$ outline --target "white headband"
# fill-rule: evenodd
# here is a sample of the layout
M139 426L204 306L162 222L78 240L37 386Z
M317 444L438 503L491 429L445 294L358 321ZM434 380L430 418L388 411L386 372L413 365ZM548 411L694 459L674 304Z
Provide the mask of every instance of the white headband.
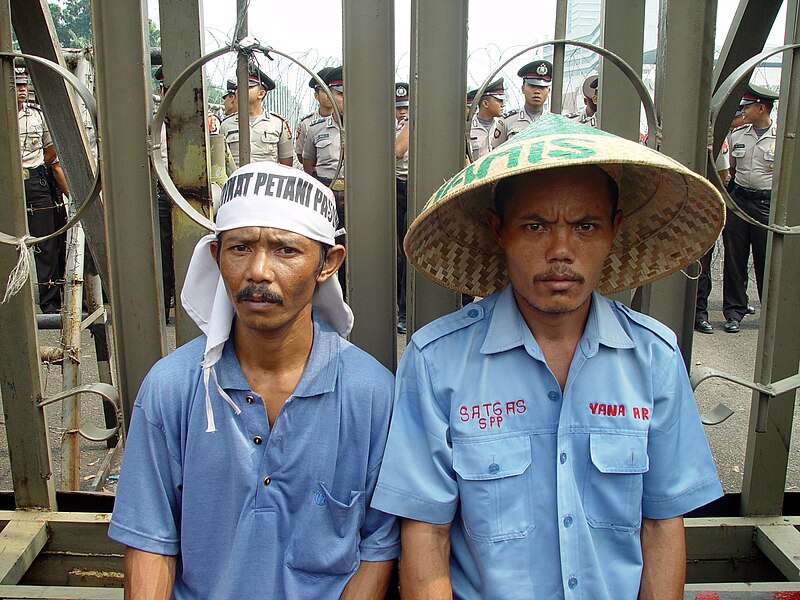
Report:
M238 415L240 410L218 384L214 366L221 358L224 345L230 335L234 312L216 262L210 252L210 246L220 232L243 227L268 227L293 232L325 244L333 245L338 224L334 198L331 190L304 172L272 162L258 162L243 166L235 171L224 185L215 221L215 233L204 236L195 247L181 293L182 306L207 337L202 367L206 394L207 431L216 431L209 390L210 377L214 378L217 390ZM313 309L342 336L348 335L353 325L353 313L344 300L338 279L333 276L317 286L312 301Z

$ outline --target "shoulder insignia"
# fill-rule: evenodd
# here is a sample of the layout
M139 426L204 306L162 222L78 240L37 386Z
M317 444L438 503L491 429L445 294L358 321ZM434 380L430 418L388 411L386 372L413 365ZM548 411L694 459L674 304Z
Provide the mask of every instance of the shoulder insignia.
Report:
M748 128L750 124L744 124L734 129L729 133L732 133L742 131L747 128Z
M282 116L276 113L270 111L270 115L274 116L282 121L283 121L287 120Z
M321 116L318 118L313 120L308 126L312 126L320 123L325 122L328 117L326 116Z
M581 116L579 112L574 112L566 114L564 116L569 119L576 119L580 117Z
M514 109L503 113L502 118L506 118L510 117L519 113L519 109Z
M300 122L304 121L314 116L315 113L312 112L300 118L299 121Z
M223 122L236 118L238 118L238 113L233 113L224 117L223 116L222 122Z
M632 321L638 325L648 330L656 335L672 347L676 347L677 341L676 334L665 325L649 316L645 315L634 310L620 302L614 301L614 307L622 312Z
M447 335L481 321L485 314L484 307L478 303L471 303L466 306L453 313L444 316L426 325L418 331L412 337L412 341L417 347L421 349L430 343Z

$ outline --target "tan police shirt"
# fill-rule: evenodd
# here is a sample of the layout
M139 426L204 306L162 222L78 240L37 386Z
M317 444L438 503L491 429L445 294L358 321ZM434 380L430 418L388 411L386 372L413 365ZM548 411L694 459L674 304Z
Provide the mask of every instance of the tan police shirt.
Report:
M35 168L44 164L44 149L52 145L52 140L43 114L41 110L26 103L18 113L18 121L22 167L29 169Z
M409 161L409 154L407 149L402 158L396 159L396 167L395 171L396 175L396 179L407 182ZM396 138L403 131L404 127L408 126L408 121L402 119L401 122L396 125Z
M329 179L334 179L339 161L341 150L341 139L340 128L332 116L324 116L311 122L302 155L305 160L316 161L314 170L317 176ZM340 178L344 176L343 170L339 174Z
M743 187L755 190L772 190L777 128L773 122L762 136L758 136L753 125L748 124L733 131L730 135L730 157L731 165L735 170L735 183Z
M279 158L291 158L293 154L292 137L288 122L276 114L264 111L260 115L250 117L251 143L251 162L260 162L264 161L277 162ZM239 143L238 112L226 117L222 122L222 130L232 154L237 168L239 164Z
M295 132L294 139L294 147L295 155L303 156L302 155L310 124L321 117L318 111L316 111L303 117L298 121Z
M504 114L497 122L497 130L490 141L493 149L529 126L548 111L543 111L532 118L524 108L511 111Z
M470 143L473 162L491 151L493 139L494 140L500 137L500 131L498 125L499 118L492 118L488 125L476 115L472 120L470 132Z

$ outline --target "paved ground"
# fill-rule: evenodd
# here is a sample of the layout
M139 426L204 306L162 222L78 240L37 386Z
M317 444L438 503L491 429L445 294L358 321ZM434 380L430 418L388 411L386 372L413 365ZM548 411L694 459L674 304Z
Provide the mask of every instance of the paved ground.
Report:
M734 384L715 379L702 383L696 394L700 412L709 411L722 401L736 413L721 425L705 428L726 493L739 491L742 485L751 393ZM751 379L753 374L760 313L743 321L740 334L727 334L722 331L721 296L721 284L717 268L714 273L714 285L710 305L710 320L715 329L714 335L696 334L692 364L713 367ZM83 489L89 489L89 484L106 452L105 445L83 441L82 446L82 468ZM60 421L60 407L54 406L49 410L48 419L54 476L57 483L60 471L60 438L63 431ZM93 342L88 332L84 332L82 340L82 376L84 382L97 381ZM796 435L792 442L787 489L800 490L800 442ZM11 490L10 468L4 427L0 427L0 490ZM61 389L61 375L59 366L43 366L43 380L47 394L53 394ZM99 425L104 424L99 400L88 399L81 408L83 417ZM58 345L59 332L47 331L40 334L40 344L52 346ZM113 477L106 482L104 489L112 493L116 487ZM168 327L171 348L174 347L174 325ZM398 337L398 351L402 352L405 341ZM755 286L753 281L751 297L755 298ZM112 472L112 477L118 473L118 464ZM795 422L800 418L796 409Z

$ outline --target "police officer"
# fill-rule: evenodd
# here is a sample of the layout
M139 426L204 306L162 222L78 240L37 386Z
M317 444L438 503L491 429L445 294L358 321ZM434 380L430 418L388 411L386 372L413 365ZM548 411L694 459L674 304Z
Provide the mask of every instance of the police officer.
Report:
M769 114L778 95L766 88L750 84L740 104L745 124L730 134L730 155L731 167L734 173L729 187L733 198L743 211L760 223L768 225L776 143L776 126ZM723 233L725 256L723 268L723 313L726 320L724 330L729 333L738 333L740 329L739 323L748 312L746 289L748 278L748 261L751 247L759 299L762 293L766 251L767 229L746 222L729 210Z
M333 190L335 199L340 232L344 227L345 204L344 189L344 165L339 165L342 148L342 140L341 129L333 115L333 107L326 93L321 91L317 94L321 110L330 110L329 114L312 121L308 127L308 132L302 154L304 170ZM331 91L340 113L344 114L343 83L343 67L336 67L327 72L322 78ZM346 261L336 273L346 295ZM344 244L344 234L336 236L337 243Z
M223 107L224 117L234 114L238 111L238 104L236 94L236 90L237 86L236 81L229 79L226 82L226 90L223 96Z
M553 65L548 61L544 60L536 60L525 65L518 71L517 75L523 78L522 92L525 99L525 104L523 108L510 111L504 114L497 124L499 135L493 136L492 147L496 147L524 129L543 115L545 111L544 106L549 96L552 80Z
M309 125L321 117L330 115L332 112L332 105L327 95L314 77L309 79L309 87L313 90L314 98L318 104L318 108L313 112L306 115L299 120L296 129L294 139L294 145L295 153L301 166L303 161L302 153L308 133ZM317 76L324 81L325 75L334 67L325 67L317 72Z
M48 182L47 166L51 167L53 176L61 192L68 194L68 187L42 111L35 105L28 103L28 77L25 68L17 67L15 73L18 113L18 123L29 234L36 237L48 235L56 230L57 209ZM55 237L37 244L34 252L38 282L39 304L42 313L59 313L61 306L61 292L63 276L63 260L59 256L59 243Z
M255 68L250 71L248 97L251 137L251 162L265 161L278 162L288 166L292 165L293 158L292 135L287 121L279 115L264 110L263 103L266 93L276 88L275 82L260 69ZM235 164L239 167L239 132L238 111L226 117L222 122L222 129L234 159Z
M396 82L395 87L395 107L396 129L395 151L396 163L396 219L397 241L397 332L402 335L407 333L406 314L406 292L407 262L402 248L402 244L408 227L407 218L407 186L408 170L409 120L410 88L407 82Z
M599 77L595 74L587 78L582 85L582 89L584 106L580 111L565 116L571 119L576 119L578 122L586 124L592 127L597 127L597 93L599 82Z
M498 124L499 120L503 113L504 97L504 80L501 78L490 83L479 101L479 107L471 122L470 137L471 160L476 160L491 151L493 140L500 137L501 133ZM474 102L478 89L468 91L467 98L468 103Z

